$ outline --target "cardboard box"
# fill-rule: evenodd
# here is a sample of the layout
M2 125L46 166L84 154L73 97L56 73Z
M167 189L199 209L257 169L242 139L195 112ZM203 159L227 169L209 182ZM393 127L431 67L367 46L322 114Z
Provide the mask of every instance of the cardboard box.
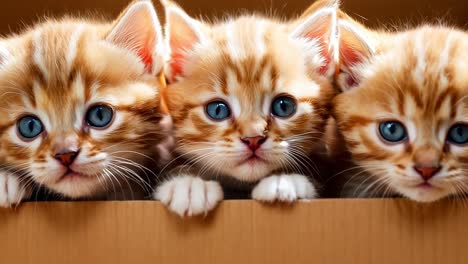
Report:
M466 264L468 260L468 222L467 201L448 201L427 205L413 203L405 200L324 200L301 202L292 206L280 205L268 206L252 201L225 201L211 214L204 218L184 220L170 213L158 202L135 202L25 203L14 211L0 210L0 263L50 264L107 263L157 264L178 263L182 264L201 263L248 263L263 264L308 263L393 264L397 263L426 264L444 263L451 264Z
M27 264L122 263L178 263L182 264L199 263L253 263L257 264L310 263L392 264L396 263L427 264L437 263L468 264L468 205L466 200L451 200L428 205L417 204L404 200L323 200L303 202L291 206L281 205L268 206L252 201L225 201L211 214L204 218L183 220L169 213L160 203L151 201L131 202L90 202L26 203L13 210L0 209L0 264L23 263ZM359 15L367 18L366 24L375 26L383 22L388 22L434 20L441 15L452 24L467 28L467 0L381 0L343 0L344 10L355 16ZM0 32L5 33L17 30L38 20L43 14L58 15L68 12L85 13L94 9L112 18L127 4L128 0L82 0L78 1L52 0L16 0L3 2L0 11ZM180 0L181 4L193 15L219 15L242 8L252 10L275 10L286 15L298 14L312 1L304 0L285 1L279 0L240 0L236 1L220 0Z

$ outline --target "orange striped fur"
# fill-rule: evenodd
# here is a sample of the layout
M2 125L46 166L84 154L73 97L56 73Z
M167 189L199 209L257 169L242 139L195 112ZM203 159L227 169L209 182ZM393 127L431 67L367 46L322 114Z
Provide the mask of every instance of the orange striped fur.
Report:
M177 144L177 161L185 160L189 171L172 173L170 177L185 175L224 182L233 180L238 182L235 188L241 189L274 174L290 172L303 173L307 176L312 176L307 167L310 162L308 156L322 145L321 139L326 121L329 115L329 104L334 93L330 80L333 73L332 59L329 47L330 27L333 17L332 8L291 22L286 22L254 15L246 15L211 24L192 19L179 7L172 3L166 3L168 24L166 31L171 52L167 74L170 83L167 90L167 104L174 121L175 136ZM272 101L280 95L288 95L297 102L297 109L294 115L288 118L278 118L271 114ZM221 122L212 121L205 112L207 104L216 100L224 100L232 111L231 117ZM257 151L258 159L248 159L253 154L241 139L256 136L265 137L265 141ZM189 206L179 214L196 214L197 210ZM162 197L155 195L177 211L171 204L171 197ZM177 196L168 190L167 194Z
M135 1L116 21L111 23L81 19L48 20L21 34L0 41L2 59L0 69L0 137L1 177L20 177L21 189L37 184L62 196L72 198L115 197L126 189L133 188L135 193L143 190L152 175L145 166L153 166L156 153L155 145L163 139L166 133L160 122L166 114L160 109L159 96L160 80L157 76L162 74L163 46L161 31L154 9L150 1ZM91 128L85 119L87 110L95 104L105 104L114 109L114 117L110 125L102 129ZM44 127L44 133L32 140L23 140L19 134L17 125L19 120L26 115L38 116ZM68 169L53 157L59 152L72 149L80 151L74 162Z
M417 201L428 202L455 195L464 195L468 189L468 179L466 175L468 168L468 149L466 144L462 145L451 143L448 139L449 130L456 124L468 124L468 62L468 33L456 29L443 26L421 26L414 29L392 34L370 31L347 16L343 16L339 22L341 37L340 43L341 73L337 81L345 92L337 96L334 101L334 115L353 162L358 166L354 168L349 167L336 177L341 177L344 184L343 196L405 196ZM409 137L403 142L391 144L382 139L379 130L379 123L394 120L403 124ZM439 169L427 182L416 171L421 166Z

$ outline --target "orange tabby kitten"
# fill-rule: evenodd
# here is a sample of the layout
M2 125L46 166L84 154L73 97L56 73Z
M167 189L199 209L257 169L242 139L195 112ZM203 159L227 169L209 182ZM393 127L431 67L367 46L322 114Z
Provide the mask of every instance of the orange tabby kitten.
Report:
M242 16L214 24L210 24L190 18L181 8L171 3L166 3L167 13L167 35L170 52L167 75L170 84L165 95L174 124L178 158L174 162L183 160L184 164L171 171L167 180L157 190L154 196L180 215L193 215L204 213L213 208L224 197L220 183L226 188L232 188L236 191L253 189L251 194L254 199L265 201L292 201L302 198L314 198L317 194L316 188L307 176L311 176L306 164L312 163L307 156L324 146L321 139L333 91L330 80L334 70L329 39L335 33L330 31L335 12L333 7L324 8L305 18L291 23L287 23L258 16Z
M357 167L351 167L335 177L342 177L344 188L341 194L348 197L357 196L363 197L402 196L421 202L431 202L448 196L461 195L468 190L468 179L466 175L468 168L468 59L468 34L457 29L440 26L423 26L410 30L393 34L373 32L343 14L338 23L340 30L340 57L342 69L338 82L344 92L334 99L334 114L348 151Z
M129 198L144 190L148 184L147 179L151 175L146 166L154 165L155 145L165 136L161 122L163 115L159 103L160 76L163 68L163 52L164 46L160 25L151 1L134 1L115 22L109 24L80 19L68 19L45 22L20 35L0 40L0 163L0 206L8 206L28 197L32 185L39 185L62 196L70 198L116 198L121 191Z

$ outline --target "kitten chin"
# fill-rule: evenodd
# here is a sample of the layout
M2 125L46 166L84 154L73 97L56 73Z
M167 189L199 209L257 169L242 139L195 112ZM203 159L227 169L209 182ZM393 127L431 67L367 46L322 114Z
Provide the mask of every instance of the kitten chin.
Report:
M0 40L0 90L1 96L0 123L0 179L0 185L10 182L15 186L10 185L6 192L0 195L0 204L7 205L28 197L32 190L49 195L43 197L63 197L67 199L93 199L116 198L123 196L128 199L142 197L141 193L150 194L160 158L168 158L159 156L166 145L171 120L160 102L160 90L165 85L163 81L164 43L159 22L151 1L134 1L116 20L109 23L83 19L67 19L46 21L19 35Z
M211 210L224 197L221 188L250 193L256 200L290 202L299 199L309 199L318 196L314 180L321 176L314 163L318 161L313 154L319 155L323 148L323 135L334 90L331 83L334 68L331 39L336 34L333 30L335 6L325 6L294 21L287 22L256 16L242 16L211 24L191 18L182 9L171 2L166 2L167 33L171 52L166 74L170 83L165 96L170 113L174 121L175 152L176 158L165 171L166 180L157 189L154 196L179 215L197 215Z
M346 148L336 152L342 159L340 171L336 173L327 189L331 190L340 185L341 190L334 192L346 197L405 197L420 202L431 202L448 197L466 195L468 179L466 173L468 158L468 126L466 125L468 88L467 66L464 60L468 54L468 34L460 30L442 26L423 26L392 34L371 31L340 12L340 61L341 72L338 78L338 83L344 92L335 98L333 104L333 115L336 119L339 130L339 136L345 144Z

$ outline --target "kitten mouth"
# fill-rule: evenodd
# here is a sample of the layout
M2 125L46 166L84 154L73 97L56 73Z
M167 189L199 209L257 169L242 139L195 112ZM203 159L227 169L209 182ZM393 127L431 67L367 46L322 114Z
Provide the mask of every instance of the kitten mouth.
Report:
M413 186L413 188L424 190L430 191L431 190L442 189L439 187L435 186L435 185L428 182L424 182L422 183L421 183L417 185Z
M434 186L431 184L427 182L423 182L425 183L422 183L416 186L417 188L428 189L432 189Z
M68 169L58 180L58 182L66 180L76 180L84 178L87 178L88 176L74 171L70 169Z
M239 165L242 165L247 164L252 166L259 163L266 163L266 160L263 159L256 154L254 153L246 159L239 163Z

